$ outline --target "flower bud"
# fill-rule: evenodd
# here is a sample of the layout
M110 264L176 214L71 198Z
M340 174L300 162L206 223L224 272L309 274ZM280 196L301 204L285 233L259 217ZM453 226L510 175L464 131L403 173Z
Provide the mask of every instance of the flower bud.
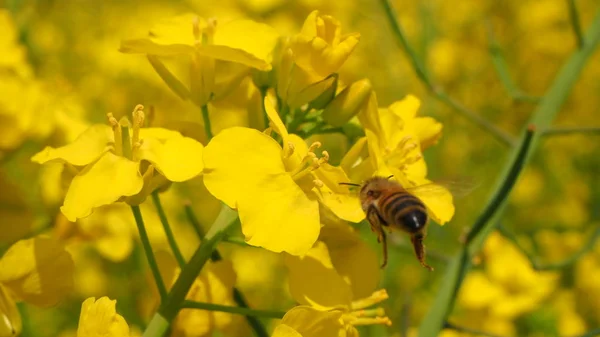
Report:
M343 125L356 115L367 101L370 93L372 92L372 86L368 78L354 82L334 98L324 111L322 116L325 121L331 125L338 127Z
M334 73L325 79L331 81L332 77L333 79L329 88L322 92L317 98L310 102L310 108L320 110L325 108L334 98L337 91L338 81L338 74Z
M295 63L304 70L309 71L324 77L338 71L342 65L353 51L358 43L360 36L358 33L342 34L340 22L336 19L328 15L320 15L318 11L313 11L306 19L303 25L301 32L292 37L290 45L293 52Z

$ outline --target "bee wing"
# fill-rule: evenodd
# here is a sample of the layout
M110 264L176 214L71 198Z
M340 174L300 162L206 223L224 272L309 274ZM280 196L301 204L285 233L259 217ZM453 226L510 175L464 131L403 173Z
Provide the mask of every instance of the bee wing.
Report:
M409 192L417 196L440 196L444 194L451 193L453 197L460 198L469 194L480 185L470 178L448 178L446 179L440 179L424 184L412 187L404 188Z

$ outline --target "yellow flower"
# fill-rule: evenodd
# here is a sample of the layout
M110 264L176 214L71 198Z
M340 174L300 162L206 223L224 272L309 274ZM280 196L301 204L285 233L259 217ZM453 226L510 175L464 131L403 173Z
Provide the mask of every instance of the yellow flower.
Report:
M319 160L314 153L316 145L307 150L303 158L296 150L296 144L304 144L297 136L289 135L268 97L263 101L272 127L283 139L283 148L271 137L254 129L235 127L224 130L211 140L204 152L204 179L207 189L230 207L238 209L243 232L249 244L262 247L275 252L285 251L295 255L302 255L312 246L318 237L320 225L318 203L313 196L308 194L314 185L311 172L327 161L327 153Z
M289 285L292 296L297 302L303 305L309 305L320 310L326 310L341 307L350 308L353 300L369 297L376 290L380 277L378 258L375 252L367 246L353 230L346 223L334 225L329 223L323 227L321 238L304 256L300 257L287 255L285 261L289 271Z
M70 293L73 286L73 278L74 264L70 255L58 241L52 238L39 236L31 239L19 241L10 247L0 260L0 336L15 336L19 334L21 329L21 319L16 305L16 301L24 301L37 306L46 307L55 305Z
M287 45L284 45L278 68L277 94L291 108L299 107L316 99L325 92L337 86L337 76L333 76L347 59L358 43L360 34L356 33L342 35L339 21L330 16L319 15L318 11L314 11L306 18L301 32L292 37Z
M94 296L85 300L82 305L77 333L77 337L129 337L129 328L127 323L123 317L116 312L116 300L111 300L107 297L102 297L96 300Z
M11 246L0 260L0 283L8 289L15 298L39 306L51 306L56 304L71 291L73 284L73 273L74 265L70 254L65 250L63 245L53 238L40 236L35 238L19 241Z
M301 305L290 310L276 328L273 336L288 336L284 334L295 331L302 336L353 336L358 335L354 325L379 324L392 324L386 316L383 308L365 309L388 298L384 290L375 291L380 279L380 273L377 255L360 238L348 224L337 219L333 221L327 221L321 232L320 240L302 257L286 255L285 261L289 271L289 285L291 296Z
M185 14L161 23L150 30L148 37L124 41L121 45L121 52L147 54L151 63L158 73L174 92L184 99L191 99L200 106L214 99L220 98L236 87L249 72L251 67L265 72L271 70L271 55L278 38L276 31L267 25L248 20L236 20L218 26L215 19L204 20L193 14ZM187 55L191 57L191 65L189 65L189 86L185 86L180 79L184 76L175 76L158 57L170 57L173 56L187 56L179 60L189 63Z
M58 148L47 147L32 157L32 161L42 164L51 161L65 162L76 174L66 194L61 211L71 221L88 216L97 207L124 200L132 204L140 204L147 195L167 180L177 182L188 180L201 173L203 166L201 156L203 148L202 144L190 138L184 137L178 132L159 128L142 128L144 117L142 106L137 106L133 113L133 127L129 128L129 122L125 117L119 122L109 113L109 121L112 127L99 124L91 126L71 144ZM151 165L145 165L146 160Z
M360 33L353 33L342 35L341 30L340 22L334 18L328 15L321 15L315 10L309 14L305 21L300 33L292 37L290 47L292 49L295 64L304 70L315 73L323 77L325 77L337 71L347 59L358 43L360 37Z
M415 116L420 103L414 96L408 96L404 99L394 103L386 109L378 109L376 94L372 92L367 102L357 117L365 129L369 156L365 160L361 160L361 151L351 149L348 154L349 158L344 158L343 162L350 164L349 171L355 171L352 178L363 180L373 175L387 176L392 175L403 187L408 188L431 183L427 178L427 167L421 152L424 148L436 142L440 135L442 125L431 118ZM440 188L438 192L429 194L416 192L414 194L424 202L428 209L431 216L438 224L443 225L451 219L454 214L453 198L449 191ZM357 142L357 146L362 147L365 143Z

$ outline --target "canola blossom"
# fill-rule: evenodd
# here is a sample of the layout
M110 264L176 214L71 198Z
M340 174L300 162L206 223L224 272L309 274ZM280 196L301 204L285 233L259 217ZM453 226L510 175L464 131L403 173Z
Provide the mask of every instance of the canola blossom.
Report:
M596 117L600 35L600 6L592 1L481 2L477 1L421 3L386 0L354 2L267 0L203 2L149 2L141 6L132 2L10 2L0 10L0 283L0 337L34 336L121 337L242 337L470 336L590 336L600 332L600 221L594 207L600 200L597 175L599 143L590 140L600 132Z

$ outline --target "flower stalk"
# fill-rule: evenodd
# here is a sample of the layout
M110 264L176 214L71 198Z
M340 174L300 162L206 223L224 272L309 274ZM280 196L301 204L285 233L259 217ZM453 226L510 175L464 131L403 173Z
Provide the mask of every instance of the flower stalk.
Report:
M161 203L160 198L157 190L152 193L152 199L160 219L162 225L166 235L169 245L180 267L183 268L186 263L185 259L179 248L170 225L167 218L164 210Z
M143 337L155 337L162 336L168 329L170 324L181 308L187 294L194 281L214 251L216 246L236 222L237 216L237 212L224 205L223 205L220 213L208 232L204 240L181 272L175 283L150 322L148 329L144 332Z

